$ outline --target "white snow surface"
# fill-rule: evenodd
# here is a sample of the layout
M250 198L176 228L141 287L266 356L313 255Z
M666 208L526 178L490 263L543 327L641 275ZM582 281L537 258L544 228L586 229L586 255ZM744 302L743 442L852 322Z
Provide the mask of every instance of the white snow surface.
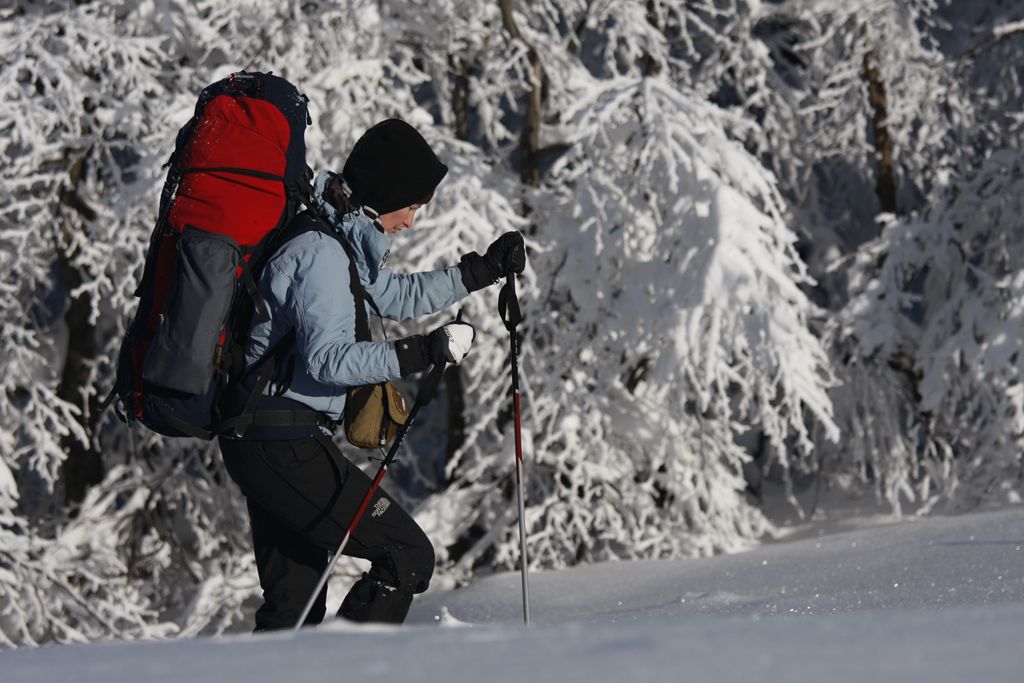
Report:
M486 682L565 681L705 681L747 683L752 680L795 681L1021 681L1024 659L1024 505L963 515L888 522L879 519L853 527L803 525L782 539L736 554L705 559L605 563L566 570L530 574L533 626L522 626L519 573L499 574L458 590L437 590L417 599L406 627L357 626L336 622L300 633L159 642L48 646L0 653L0 678L6 683L29 681L125 682L204 681L402 681Z

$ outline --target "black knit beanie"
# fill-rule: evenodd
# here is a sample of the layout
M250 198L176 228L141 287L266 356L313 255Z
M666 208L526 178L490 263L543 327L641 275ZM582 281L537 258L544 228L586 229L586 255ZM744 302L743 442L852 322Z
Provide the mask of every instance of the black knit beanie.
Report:
M400 119L388 119L377 124L366 131L356 143L344 166L342 174L351 191L354 203L374 209L379 214L385 214L428 199L449 170L438 158L417 130Z

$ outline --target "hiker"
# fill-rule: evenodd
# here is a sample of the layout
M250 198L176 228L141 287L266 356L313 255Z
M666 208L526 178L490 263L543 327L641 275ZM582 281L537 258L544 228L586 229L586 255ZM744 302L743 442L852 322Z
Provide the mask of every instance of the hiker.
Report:
M408 320L450 307L465 296L525 267L525 247L520 233L508 232L493 242L483 255L468 252L456 265L429 272L399 275L386 267L392 237L413 227L417 211L429 202L448 170L413 126L393 118L371 127L356 143L340 175L321 171L314 183L311 209L299 214L285 231L284 242L264 265L258 288L268 307L271 319L254 324L245 353L246 367L257 368L271 355L279 359L274 376L259 398L258 408L316 410L325 416L318 426L249 426L242 439L219 438L226 469L246 497L256 562L265 601L256 614L256 632L293 627L371 483L368 477L330 440L331 429L344 416L348 388L407 377L437 364L462 361L476 334L467 322L454 321L426 334L391 341L357 341L357 328L367 307L392 320ZM355 622L403 623L415 594L427 590L434 566L433 546L411 516L379 488L344 552L372 563L347 594L337 614ZM326 586L319 594L304 624L318 624L326 613ZM364 290L370 301L358 301L355 292Z

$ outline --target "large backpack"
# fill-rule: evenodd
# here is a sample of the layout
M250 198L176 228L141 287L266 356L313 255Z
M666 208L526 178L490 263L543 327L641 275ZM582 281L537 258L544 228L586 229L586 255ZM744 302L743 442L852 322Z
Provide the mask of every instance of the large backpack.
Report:
M141 282L135 294L141 300L122 344L112 398L118 398L119 416L128 423L136 421L167 436L191 436L208 439L217 435L224 417L219 411L224 390L244 369L243 346L254 318L265 320L270 316L256 286L260 268L301 203L309 204L310 168L306 165L304 133L309 121L307 101L288 80L270 74L239 72L202 90L193 117L178 133L161 197L158 218L150 241Z

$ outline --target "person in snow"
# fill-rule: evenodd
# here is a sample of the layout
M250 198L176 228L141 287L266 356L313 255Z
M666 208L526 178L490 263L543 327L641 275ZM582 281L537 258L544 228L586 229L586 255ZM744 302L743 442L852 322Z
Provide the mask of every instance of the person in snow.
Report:
M259 408L284 403L324 413L326 427L249 427L242 439L219 439L227 471L246 496L256 561L265 603L256 612L256 632L293 626L372 482L328 437L344 413L347 388L406 377L442 362L460 362L473 341L474 329L465 322L452 322L428 334L391 341L356 341L356 305L349 283L350 257L331 229L345 240L359 279L383 318L406 320L445 309L471 293L525 267L523 236L513 231L501 236L481 255L471 251L456 265L429 272L397 274L384 266L393 236L412 228L417 211L428 202L448 170L413 126L392 118L373 126L357 141L340 175L321 171L313 185L312 209L298 215L294 222L319 221L317 229L300 231L273 254L263 269L258 287L269 308L270 320L254 324L246 350L246 367L258 367L263 359L288 345L289 361L282 364L291 382L277 375L260 398ZM414 595L426 591L435 565L432 544L410 515L379 488L347 547L346 554L371 561L371 568L350 588L337 615L358 622L403 623ZM304 623L319 623L326 613L326 586Z

